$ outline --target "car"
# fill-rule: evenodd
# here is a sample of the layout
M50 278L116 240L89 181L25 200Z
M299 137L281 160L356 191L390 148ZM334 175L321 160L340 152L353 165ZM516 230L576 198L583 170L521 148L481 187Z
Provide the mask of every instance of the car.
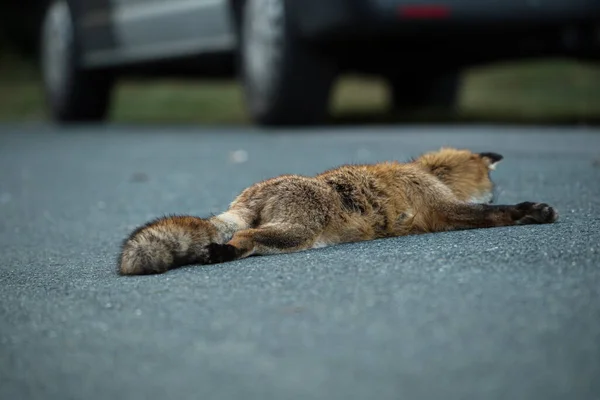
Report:
M394 0L47 0L40 32L40 51L45 95L51 117L58 122L99 122L108 118L112 92L120 77L127 75L197 77L224 77L241 80L247 109L254 123L264 126L320 124L327 120L332 87L341 74L351 72L381 76L390 84L392 109L403 110L424 107L453 107L456 103L462 71L469 67L498 61L542 57L569 57L597 61L600 45L600 0Z

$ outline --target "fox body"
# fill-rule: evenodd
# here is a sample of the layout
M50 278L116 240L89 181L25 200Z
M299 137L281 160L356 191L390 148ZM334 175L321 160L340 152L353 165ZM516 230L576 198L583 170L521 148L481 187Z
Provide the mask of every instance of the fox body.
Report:
M426 153L407 162L388 162L366 165L344 165L311 177L295 175L284 175L251 185L236 197L225 212L207 219L191 216L165 216L149 222L133 231L123 242L118 264L119 273L123 275L155 274L186 265L220 263L255 255L287 253L344 243L407 235L446 231L540 223L551 223L557 220L559 214L545 203L525 202L513 205L494 205L494 185L489 174L504 157L496 153L475 153L468 150L443 148L438 151Z

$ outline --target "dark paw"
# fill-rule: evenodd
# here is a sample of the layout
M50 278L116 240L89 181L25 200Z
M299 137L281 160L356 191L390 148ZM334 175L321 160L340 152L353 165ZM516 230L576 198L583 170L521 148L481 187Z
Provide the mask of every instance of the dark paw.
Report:
M207 258L207 262L211 264L216 263L221 263L235 260L239 257L240 253L239 249L231 245L227 244L222 244L212 243L207 246L208 255Z
M515 207L517 211L516 216L516 224L542 224L555 222L558 218L558 214L556 210L547 204L543 203L524 202L516 205Z

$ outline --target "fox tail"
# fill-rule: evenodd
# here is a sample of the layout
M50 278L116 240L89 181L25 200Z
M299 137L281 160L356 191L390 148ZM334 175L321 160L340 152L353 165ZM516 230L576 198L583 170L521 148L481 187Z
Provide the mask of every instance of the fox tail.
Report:
M226 212L217 216L207 219L191 216L167 216L155 219L135 229L122 243L118 261L118 274L123 275L142 275L163 273L169 270L187 265L198 264L207 264L219 262L218 254L211 250L211 244L222 244L229 240L234 233L245 228L243 221L232 213Z

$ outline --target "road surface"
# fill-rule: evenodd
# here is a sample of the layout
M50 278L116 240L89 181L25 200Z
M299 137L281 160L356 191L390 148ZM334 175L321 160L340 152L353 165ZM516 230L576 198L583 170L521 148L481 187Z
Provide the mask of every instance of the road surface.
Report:
M391 127L281 132L262 132L256 129L120 126L62 129L32 125L0 127L0 399L180 399L301 400L406 399L600 399L600 130L588 128ZM117 277L114 269L119 243L134 226L165 213L188 213L204 216L221 211L240 190L258 180L285 173L312 174L341 163L405 159L444 145L498 152L506 157L493 174L500 188L499 202L542 201L557 207L561 217L556 224L467 231L391 239L332 247L289 255L258 257L215 266L186 268L153 277Z

